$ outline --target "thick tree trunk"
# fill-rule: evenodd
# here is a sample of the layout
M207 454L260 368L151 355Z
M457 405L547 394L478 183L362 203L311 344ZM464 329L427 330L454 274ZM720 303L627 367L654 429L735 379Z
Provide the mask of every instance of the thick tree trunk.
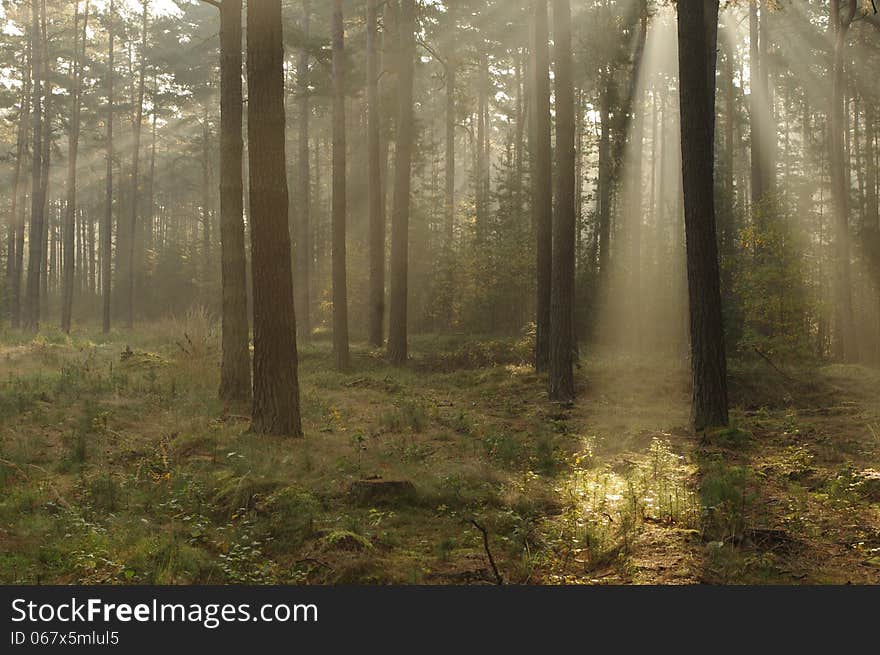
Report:
M249 94L248 139L254 328L254 373L252 430L259 434L302 436L298 379L298 363L288 221L288 194L285 157L285 123L281 0L249 0L247 7L247 75Z
M678 21L682 159L688 282L690 312L691 359L693 378L692 422L696 429L727 425L728 419L725 346L722 319L714 198L714 111L716 47L718 0L678 4Z
M224 403L241 403L250 399L251 389L249 337L249 324L247 312L247 287L243 201L242 82L242 0L222 0L220 8L220 74L221 78L220 121L221 160L220 167L221 291L222 313L222 355L219 397Z
M573 308L575 253L575 132L570 0L552 0L555 68L556 126L556 212L553 229L554 238L553 253L550 334L549 393L552 400L568 402L574 399L573 356L574 352L573 333Z
M413 92L415 57L415 0L401 0L399 22L398 100L397 141L395 151L395 180L392 220L391 284L388 350L389 361L397 365L402 365L408 357L407 331L409 222L412 156L414 136Z
M550 320L553 228L552 223L553 204L552 189L552 161L549 65L550 66L547 0L533 0L532 59L532 153L532 220L536 235L536 269L537 273L535 366L538 372L546 371L549 365L550 347Z
M348 323L346 253L346 223L347 217L346 172L345 78L343 0L334 0L332 27L333 126L332 189L332 285L333 309L333 347L337 371L347 370L350 361Z
M382 198L381 131L378 84L380 73L379 69L378 12L379 0L368 0L367 9L367 92L368 114L368 154L367 158L369 230L369 341L375 348L381 348L384 342L385 252L385 221Z

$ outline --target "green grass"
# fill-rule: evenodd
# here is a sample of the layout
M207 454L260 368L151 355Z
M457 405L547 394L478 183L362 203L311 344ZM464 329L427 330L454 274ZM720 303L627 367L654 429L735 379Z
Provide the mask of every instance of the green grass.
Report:
M0 446L0 457L11 463L0 467L2 528L12 535L0 574L4 582L95 582L108 583L405 581L426 579L428 563L440 559L453 569L482 550L478 538L466 539L465 516L477 511L506 512L501 499L509 470L528 468L534 460L547 471L556 469L554 448L546 436L533 440L528 426L503 427L485 411L495 397L520 386L510 373L463 371L433 351L412 366L396 370L367 350L354 349L355 372L345 376L334 372L325 343L303 347L301 366L303 420L307 436L302 440L267 439L249 434L247 420L225 414L217 402L216 334L197 316L150 331L109 335L48 333L33 340L6 339L0 415L7 419ZM390 510L351 506L346 496L349 483L373 476L408 479L416 485L417 499ZM501 342L478 349L482 356L510 357ZM460 345L453 360L458 361L469 349ZM376 548L372 558L362 558L362 551Z
M856 465L845 461L823 468L823 457L847 457L863 446L846 443L826 455L805 438L817 429L800 411L757 383L745 388L751 406L734 410L734 427L699 437L679 436L688 411L675 368L655 387L640 368L629 375L616 364L598 361L581 372L587 390L575 407L563 410L547 401L543 380L527 366L528 344L513 340L419 337L412 340L413 361L404 368L392 368L375 351L355 345L351 373L335 373L329 343L318 341L302 346L300 368L304 439L265 438L249 434L247 418L218 404L218 332L206 317L197 314L128 333L62 335L52 330L34 339L8 332L0 345L0 583L206 583L468 583L493 581L475 519L488 530L492 551L506 579L516 583L664 580L656 571L686 569L685 580L697 581L702 565L712 580L773 580L784 567L778 554L744 546L760 521L767 476L782 482L790 508L781 519L789 529L820 536L825 528L808 517L815 507L851 511L870 506ZM353 504L348 491L353 481L376 478L411 481L416 495L374 507ZM859 378L835 369L833 379L855 385ZM785 446L764 447L768 435L785 441Z

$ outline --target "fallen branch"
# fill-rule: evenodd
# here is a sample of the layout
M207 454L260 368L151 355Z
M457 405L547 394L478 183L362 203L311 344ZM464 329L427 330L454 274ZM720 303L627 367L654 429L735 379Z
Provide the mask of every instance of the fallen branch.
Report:
M295 564L313 563L333 571L333 567L326 563L321 560L312 557L308 557L296 561Z
M188 356L192 357L196 357L196 347L194 343L190 337L187 332L184 332L184 336L186 340L187 344L189 344L189 348L183 343L181 341L177 341L176 343L183 353Z
M29 481L30 479L26 472L17 464L11 461L4 459L0 458L0 463L5 465L16 470L24 479Z
M498 585L503 585L504 581L497 567L490 549L487 530L475 520L471 519L471 523L482 533L484 548L493 571Z
M55 497L57 503L66 509L70 509L70 504L65 500L54 486L46 478L45 482L47 487ZM17 464L11 461L0 458L0 463L10 467L18 471L26 480L31 481L31 479L24 470ZM44 468L34 464L29 464L27 465L43 473L48 476L50 474Z
M793 378L782 370L765 354L756 346L753 346L754 351L769 365L780 375L787 380L791 382L795 382L794 378Z

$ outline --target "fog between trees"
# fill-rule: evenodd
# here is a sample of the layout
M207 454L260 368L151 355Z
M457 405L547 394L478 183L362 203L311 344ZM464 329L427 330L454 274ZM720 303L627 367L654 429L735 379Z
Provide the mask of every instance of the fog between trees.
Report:
M877 171L878 17L871 2L709 2L465 0L202 2L99 0L71 2L4 2L0 79L2 94L4 307L10 326L32 331L47 325L129 330L196 309L222 321L221 400L252 403L256 432L300 434L297 345L330 336L337 369L351 370L350 343L368 343L396 365L406 365L411 335L443 333L527 338L551 398L568 403L578 396L574 370L580 360L608 356L689 360L693 378L693 422L697 428L727 424L727 359L763 359L775 367L797 362L877 363L880 356L880 232Z

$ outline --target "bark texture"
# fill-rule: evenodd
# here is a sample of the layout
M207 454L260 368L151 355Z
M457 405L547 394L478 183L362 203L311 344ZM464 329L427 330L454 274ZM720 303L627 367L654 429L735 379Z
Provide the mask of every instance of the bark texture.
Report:
M706 0L678 4L678 23L682 163L689 304L692 376L693 380L692 421L696 430L728 424L728 408L725 347L721 308L720 277L716 233L714 194L714 136L715 54L718 7L717 0Z
M249 0L247 7L247 75L249 94L248 130L249 198L251 229L254 329L254 365L252 431L259 434L302 436L298 379L298 366L288 221L288 192L285 168L285 130L281 0Z

